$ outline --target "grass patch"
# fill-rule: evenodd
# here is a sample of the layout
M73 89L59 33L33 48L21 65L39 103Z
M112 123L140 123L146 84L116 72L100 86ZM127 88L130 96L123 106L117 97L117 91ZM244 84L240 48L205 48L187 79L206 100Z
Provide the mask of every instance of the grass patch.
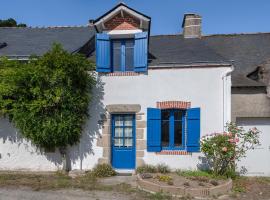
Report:
M170 173L171 171L170 169L166 164L162 163L155 166L153 165L147 165L141 166L136 169L136 173Z
M193 170L178 170L176 171L177 175L182 176L187 178L198 179L200 181L202 181L208 179L227 179L227 177L223 176L218 176L213 174L209 171Z
M207 177L212 178L212 175L209 173L205 171L201 171L199 170L195 171L194 169L194 171L190 170L177 170L176 172L179 176L188 177Z

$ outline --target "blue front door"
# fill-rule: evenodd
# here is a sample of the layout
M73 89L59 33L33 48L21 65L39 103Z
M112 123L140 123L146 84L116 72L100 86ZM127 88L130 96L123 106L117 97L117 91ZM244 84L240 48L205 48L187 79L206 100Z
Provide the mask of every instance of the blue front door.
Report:
M117 169L134 169L135 167L135 134L135 115L133 114L114 114L116 115L112 115L112 166Z

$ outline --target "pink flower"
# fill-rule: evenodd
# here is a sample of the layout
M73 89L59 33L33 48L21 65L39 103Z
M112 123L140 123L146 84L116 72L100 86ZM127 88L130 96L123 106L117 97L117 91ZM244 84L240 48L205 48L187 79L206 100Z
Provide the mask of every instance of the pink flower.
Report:
M228 135L230 138L233 136L231 132L229 132Z
M235 138L235 140L234 140L236 143L239 142L239 138Z
M258 131L259 130L255 127L251 129L251 132L254 134L256 134Z
M228 140L230 143L234 143L234 138L233 140L232 138Z
M223 152L227 152L227 147L223 147L222 150Z

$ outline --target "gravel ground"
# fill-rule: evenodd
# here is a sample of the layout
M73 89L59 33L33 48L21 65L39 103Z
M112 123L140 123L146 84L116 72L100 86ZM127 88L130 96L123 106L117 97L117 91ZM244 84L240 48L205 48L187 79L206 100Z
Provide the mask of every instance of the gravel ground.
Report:
M0 188L0 200L130 200L129 196L115 192L111 191L90 191L88 192L80 190L68 190L46 191L34 191L30 189L24 188L17 189L5 188Z

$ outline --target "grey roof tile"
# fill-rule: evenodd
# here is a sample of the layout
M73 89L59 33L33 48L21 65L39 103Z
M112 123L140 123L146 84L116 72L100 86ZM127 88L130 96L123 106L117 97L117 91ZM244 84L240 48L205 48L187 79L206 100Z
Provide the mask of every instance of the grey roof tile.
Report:
M41 55L48 51L51 47L54 42L61 43L66 51L73 52L84 45L91 37L93 37L95 32L93 28L89 27L62 27L40 28L24 28L6 27L4 28L0 28L0 42L6 42L7 46L0 49L0 56L3 55L7 56L8 55Z

